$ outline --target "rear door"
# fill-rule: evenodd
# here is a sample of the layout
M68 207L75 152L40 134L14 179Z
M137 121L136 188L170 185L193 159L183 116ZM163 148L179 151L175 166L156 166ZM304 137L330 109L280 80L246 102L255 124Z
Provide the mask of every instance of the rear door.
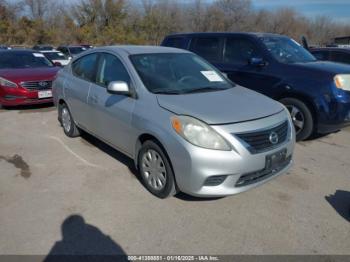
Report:
M68 104L74 119L84 128L89 129L93 123L93 119L91 119L91 110L88 104L88 96L91 84L95 82L97 65L98 57L98 53L93 53L85 56L73 62L71 67L72 73L69 78L65 83L65 97L67 98Z
M205 59L212 64L218 67L222 63L223 57L223 47L224 39L223 37L215 36L202 36L198 37L194 37L191 41L190 47L190 51L191 51L197 54Z
M115 94L111 94L107 92L107 87L110 82L115 81L121 81L126 82L132 89L131 78L126 68L118 57L113 54L107 53L101 53L96 80L96 83L92 85L89 95L89 103L91 108L92 108L95 121L94 124L94 133L98 136L116 147L127 154L133 152L134 143L132 143L132 138L133 130L131 126L132 115L136 100L130 96Z

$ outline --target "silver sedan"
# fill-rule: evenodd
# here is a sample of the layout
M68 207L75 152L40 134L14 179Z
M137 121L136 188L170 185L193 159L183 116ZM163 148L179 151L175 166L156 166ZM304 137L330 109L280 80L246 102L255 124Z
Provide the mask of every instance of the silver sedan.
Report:
M232 195L256 187L286 172L291 165L295 141L295 134L289 114L284 106L264 96L232 83L214 67L204 60L191 52L177 49L162 47L130 46L113 46L90 50L75 58L70 64L60 71L53 85L54 100L58 109L59 119L67 136L76 137L83 130L97 137L133 159L145 186L150 192L161 198L173 195L180 191L196 196L207 197Z

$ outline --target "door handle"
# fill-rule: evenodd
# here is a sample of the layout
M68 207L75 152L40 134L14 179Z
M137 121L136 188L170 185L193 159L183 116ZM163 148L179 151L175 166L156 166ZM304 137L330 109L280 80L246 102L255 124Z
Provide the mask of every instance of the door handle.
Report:
M94 104L98 103L98 97L94 95L95 96L90 96L90 102Z

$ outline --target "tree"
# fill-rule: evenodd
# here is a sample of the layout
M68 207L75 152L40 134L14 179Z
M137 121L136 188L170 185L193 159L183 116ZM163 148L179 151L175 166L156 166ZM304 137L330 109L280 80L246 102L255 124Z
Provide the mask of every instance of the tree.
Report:
M268 32L287 35L297 40L304 34L311 44L322 45L331 42L333 37L350 35L350 25L338 23L325 16L320 16L312 19L302 15L296 10L292 8L285 8L274 10L261 9L257 10L252 6L251 0L195 0L191 1L177 0L77 0L73 1L65 0L20 0L16 2L5 0L0 0L0 43L26 44L31 45L39 43L65 44L74 43L90 43L98 45L115 44L151 44L158 45L167 34L185 32L228 31L234 32L241 31L247 31Z

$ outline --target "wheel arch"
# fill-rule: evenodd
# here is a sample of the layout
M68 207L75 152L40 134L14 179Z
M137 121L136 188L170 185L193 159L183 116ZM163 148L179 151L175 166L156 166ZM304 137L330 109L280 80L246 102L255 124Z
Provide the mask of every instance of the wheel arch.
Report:
M136 170L139 170L139 154L143 144L147 141L151 141L158 145L162 150L169 163L171 169L173 174L174 185L175 189L175 194L180 191L177 182L176 176L171 159L165 147L161 141L158 137L150 133L145 132L139 136L136 143L135 150L134 162Z
M280 101L281 99L288 98L292 98L297 99L306 104L307 107L309 108L314 119L314 130L317 130L318 122L317 107L311 98L305 94L295 93L286 92L281 94L277 97L275 97L275 100Z
M163 144L160 139L156 136L148 132L145 132L138 136L135 147L134 156L135 168L138 169L138 160L140 149L141 149L143 144L147 141L149 141L149 140L154 142L161 147L168 159L171 166L172 168L172 165L171 160Z

